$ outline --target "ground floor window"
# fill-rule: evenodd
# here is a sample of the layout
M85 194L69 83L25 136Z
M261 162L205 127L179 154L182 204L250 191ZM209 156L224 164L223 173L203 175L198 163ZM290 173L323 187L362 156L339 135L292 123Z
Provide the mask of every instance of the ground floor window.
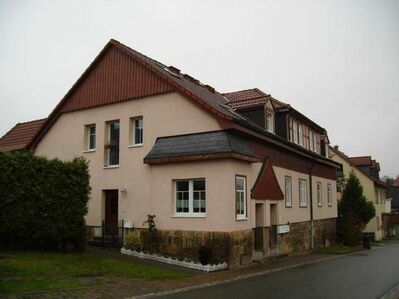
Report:
M236 190L235 189L236 197L236 216L238 220L241 219L246 219L247 215L247 211L246 188L246 177L237 175L236 178L235 186Z
M302 179L299 179L299 201L300 207L306 207L307 205L308 200L307 198L308 194L307 189L307 181Z
M332 189L331 184L328 184L327 186L327 190L328 206L330 206L331 208L332 204Z
M206 188L205 179L187 179L183 180L178 180L174 181L175 189L175 214L180 215L205 215L206 211Z

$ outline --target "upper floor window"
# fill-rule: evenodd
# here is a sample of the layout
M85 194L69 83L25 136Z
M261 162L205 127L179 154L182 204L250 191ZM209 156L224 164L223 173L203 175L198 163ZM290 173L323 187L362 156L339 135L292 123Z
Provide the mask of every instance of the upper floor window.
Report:
M96 148L96 126L95 124L85 125L85 150L90 151L94 151Z
M175 188L175 211L176 215L184 215L201 216L205 216L206 210L206 190L205 179L192 179L188 180L177 180L174 182Z
M332 204L332 188L331 184L328 184L327 187L327 194L328 206L330 206L331 208Z
M307 206L308 198L307 200L308 195L307 188L307 181L302 179L299 179L299 201L300 207L305 207Z
M265 121L266 126L266 130L269 132L273 133L274 131L274 120L273 113L269 111L267 111L266 114L266 123Z
M375 191L376 202L378 205L379 201L379 194L378 190Z
M293 121L293 142L297 144L298 142L298 126L297 122Z
M246 193L246 178L243 176L236 176L235 188L236 202L236 217L238 220L241 219L246 219L247 215L247 209L246 204L247 206Z
M286 207L292 207L292 181L291 177L287 176L285 178L285 203Z
M105 146L105 156L106 166L114 166L119 165L119 152L120 130L120 126L119 121L113 121L107 123L107 140Z
M317 204L320 208L322 205L322 184L323 183L319 182L317 184Z
M316 150L315 149L315 134L314 132L310 130L309 135L309 149L312 151Z
M135 117L130 119L130 144L134 146L138 146L143 144L143 117L141 116L139 117Z
M304 144L304 138L303 129L303 125L299 124L301 125L298 125L298 141L299 145L303 146Z

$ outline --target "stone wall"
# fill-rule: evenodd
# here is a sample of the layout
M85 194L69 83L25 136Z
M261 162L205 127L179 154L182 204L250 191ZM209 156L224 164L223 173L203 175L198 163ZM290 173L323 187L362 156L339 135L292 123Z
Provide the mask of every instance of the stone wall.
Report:
M249 264L252 260L253 241L252 230L246 230L230 232L215 232L193 231L171 230L158 230L154 233L150 233L144 229L138 229L143 243L143 250L169 256L180 259L186 259L198 261L199 255L198 251L201 246L205 246L211 249L212 253L211 263L227 262L230 268L244 264Z
M299 223L294 223L290 224L290 232L286 234L278 235L278 244L279 252L284 253L300 253L311 249L311 233L310 222L301 222ZM316 248L334 245L336 241L336 218L329 218L331 219L314 220L314 247Z

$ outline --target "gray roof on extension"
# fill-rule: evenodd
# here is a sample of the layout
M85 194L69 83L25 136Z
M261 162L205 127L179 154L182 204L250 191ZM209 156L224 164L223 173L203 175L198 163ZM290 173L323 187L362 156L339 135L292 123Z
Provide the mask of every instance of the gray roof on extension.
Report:
M236 154L246 156L251 158L255 158L254 152L245 139L236 135L229 131L214 131L212 132L208 132L157 138L156 143L145 158L147 160L165 158L179 157L203 155L218 154L227 153Z

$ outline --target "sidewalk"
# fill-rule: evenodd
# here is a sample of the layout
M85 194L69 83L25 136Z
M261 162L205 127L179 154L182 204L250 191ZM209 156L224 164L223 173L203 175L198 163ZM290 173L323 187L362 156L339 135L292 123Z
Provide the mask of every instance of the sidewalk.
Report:
M189 276L181 279L171 280L137 281L132 281L128 283L117 283L80 289L50 292L27 293L7 296L6 297L0 296L0 298L94 298L119 298L140 297L145 298L160 292L170 293L174 290L189 288L195 288L201 285L210 285L219 283L223 281L229 281L251 276L257 276L269 272L273 272L306 264L309 264L336 257L338 255L314 253L305 254L287 257L262 264L256 264L231 270L209 273L194 272L190 270ZM123 256L119 258L128 259L137 259L133 257ZM157 266L164 267L167 265L155 263ZM110 252L109 254L115 255L116 253ZM141 261L145 264L149 261Z

